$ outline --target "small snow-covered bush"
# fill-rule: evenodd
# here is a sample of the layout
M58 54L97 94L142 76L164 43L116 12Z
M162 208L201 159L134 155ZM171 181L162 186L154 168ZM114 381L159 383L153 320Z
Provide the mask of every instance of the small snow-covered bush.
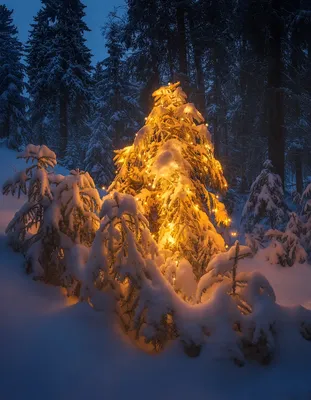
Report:
M224 280L231 279L232 283L232 293L235 294L236 284L236 277L238 262L240 260L247 257L251 257L252 253L250 248L246 246L241 246L237 240L236 242L227 252L221 253L213 257L213 258L209 263L206 269L206 274L202 276L198 284L196 296L197 302L201 301L202 294L210 288L216 283L223 282Z
M88 263L88 277L85 288L92 299L96 289L105 290L112 289L116 299L116 308L126 332L134 331L137 339L144 337L146 342L152 343L155 349L159 350L169 341L176 338L180 340L187 354L191 356L198 355L202 346L210 340L219 346L219 351L224 352L241 364L245 362L244 349L256 346L257 352L261 352L261 362L266 362L272 353L273 339L270 329L273 323L273 318L266 310L275 303L274 293L266 279L259 274L236 274L237 261L252 254L250 249L237 244L228 252L215 257L209 265L207 274L202 277L197 288L197 304L194 304L195 294L195 282L191 265L185 260L175 261L173 256L165 261L150 233L146 219L142 215L137 201L131 196L114 192L105 199L101 214L102 218L101 225L93 244ZM204 289L218 282L211 292L207 301L201 302L201 295Z
M271 243L267 250L267 257L271 264L279 264L284 267L287 266L291 267L296 263L304 263L307 258L307 254L302 244L303 236L304 226L298 215L295 213L290 213L290 218L284 233L277 230L270 230L265 234L271 240Z
M100 215L102 219L100 227L97 233L92 247L88 264L88 275L87 288L92 295L92 282L95 281L95 287L102 289L109 287L113 289L117 299L117 310L126 331L135 331L138 338L142 333L147 342L152 342L156 348L162 347L165 341L172 336L172 323L168 316L172 311L170 307L170 303L164 300L162 286L169 287L169 283L165 281L157 266L159 255L157 246L148 229L148 222L142 214L139 206L134 197L115 192L105 198ZM169 291L173 294L173 288Z
M238 364L243 363L243 358L250 359L254 359L262 363L268 363L272 358L274 349L273 326L275 322L275 295L273 290L266 278L262 275L258 273L253 273L237 272L238 261L243 258L250 257L252 254L251 249L246 246L240 246L238 242L225 253L219 254L212 259L207 268L207 273L201 279L198 284L197 293L197 301L202 300L208 304L216 289L223 288L236 306L235 313L234 330L236 334L240 350L243 356L235 360Z
M253 254L256 254L260 249L264 248L266 240L265 235L265 230L263 226L259 224L257 224L253 229L253 231L245 234L245 241L246 245L250 248Z
M78 283L77 274L77 266L86 262L87 248L91 246L96 231L99 226L99 219L96 213L100 209L101 201L92 179L89 174L78 170L73 170L66 176L55 174L53 170L57 162L55 153L45 146L28 145L24 151L17 156L33 163L30 167L18 173L4 184L2 193L7 194L23 193L27 196L27 200L8 225L6 232L9 236L10 242L15 249L24 253L26 258L27 271L32 273L37 277L47 282L76 289Z
M36 230L42 219L43 212L45 205L52 201L52 196L49 178L49 172L54 168L57 163L55 153L45 146L40 146L28 145L24 151L18 154L17 158L25 159L28 163L30 160L33 164L24 170L18 172L11 178L6 181L3 186L3 194L8 195L10 192L13 196L17 193L19 198L23 193L28 197L27 201L17 213L7 227L6 232L9 235L11 244L17 251L22 249L26 238L26 235L34 229Z

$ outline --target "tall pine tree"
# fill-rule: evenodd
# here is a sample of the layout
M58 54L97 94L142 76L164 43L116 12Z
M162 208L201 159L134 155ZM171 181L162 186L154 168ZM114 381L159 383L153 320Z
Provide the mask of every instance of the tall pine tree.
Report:
M12 15L13 11L11 11L4 5L0 5L0 137L7 138L9 147L17 148L22 143L23 137L26 133L26 120L25 116L26 100L23 94L25 85L23 80L24 76L24 68L21 62L22 52L22 45L17 37L18 32L13 22Z
M91 96L91 54L85 43L84 33L89 30L83 19L85 15L85 5L79 0L42 0L42 7L35 20L28 45L29 75L33 83L31 91L31 97L34 102L39 99L43 88L46 95L47 103L40 116L41 121L47 118L54 119L59 133L58 142L58 150L63 158L66 154L67 165L79 160L72 160L72 153L81 154L85 140L81 140L88 134L87 120L88 121ZM41 63L36 62L36 54L40 54Z
M125 49L123 42L124 34L124 25L112 14L105 30L106 47L108 56L103 62L104 72L102 81L100 85L102 90L101 106L101 110L105 111L109 137L112 139L115 148L119 148L133 136L138 127L138 122L142 117L137 100L138 93L137 86L128 78L127 66L124 59Z
M47 144L52 147L58 149L58 142L59 136L57 133L57 93L50 80L48 66L50 59L48 48L52 40L53 34L49 21L51 17L49 13L47 5L38 12L34 19L34 23L31 25L30 36L26 48L26 53L28 84L28 90L30 98L29 116L32 134L31 142L38 144Z
M104 31L108 56L105 60L97 64L94 75L94 107L90 122L91 134L85 161L85 168L90 172L97 184L106 185L110 183L113 177L114 168L112 160L113 156L113 148L116 149L129 142L138 128L138 122L143 119L137 99L138 95L138 91L137 87L129 78L127 71L127 66L124 60L125 48L123 43L124 31L124 26L120 19L112 13Z

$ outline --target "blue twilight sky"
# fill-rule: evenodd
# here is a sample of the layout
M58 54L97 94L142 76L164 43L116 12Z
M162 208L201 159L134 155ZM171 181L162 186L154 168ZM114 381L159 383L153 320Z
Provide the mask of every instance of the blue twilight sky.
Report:
M89 27L92 31L86 34L88 45L92 52L93 56L93 64L101 60L106 57L105 43L101 33L101 28L104 24L108 13L116 7L124 5L124 0L84 0L83 3L88 7L85 9L86 15L85 19ZM15 24L18 27L20 39L25 43L27 39L29 29L35 15L38 11L41 4L41 0L4 0L1 4L5 4L10 9L14 9L14 13L13 15Z

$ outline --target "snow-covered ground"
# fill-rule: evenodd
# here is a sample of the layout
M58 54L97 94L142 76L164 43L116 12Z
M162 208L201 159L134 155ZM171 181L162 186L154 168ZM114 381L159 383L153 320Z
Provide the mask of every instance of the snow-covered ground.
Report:
M260 399L303 400L311 399L311 342L304 341L298 332L291 331L291 326L284 326L278 338L275 358L269 366L261 366L254 363L238 369L230 360L213 358L213 348L205 346L199 358L190 359L185 355L177 342L159 355L149 355L136 348L120 331L114 315L110 309L96 312L85 304L68 299L59 288L32 281L23 271L23 256L13 252L7 245L4 231L7 224L23 200L0 196L0 399L6 400L96 399L158 399L195 400L200 399L225 400L229 399L252 400ZM280 304L290 306L297 304L311 305L311 266L300 265L285 269L267 264L262 253L252 262L244 260L241 267L245 270L259 269L270 280ZM22 161L15 160L15 153L0 147L0 184L22 165Z

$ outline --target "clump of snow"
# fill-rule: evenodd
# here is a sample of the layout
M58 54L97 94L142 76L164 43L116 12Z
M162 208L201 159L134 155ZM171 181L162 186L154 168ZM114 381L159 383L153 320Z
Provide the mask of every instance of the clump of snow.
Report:
M46 146L44 145L39 145L37 146L32 144L28 144L25 149L25 150L18 154L16 158L23 158L27 160L32 159L40 160L40 162L46 164L51 167L54 168L57 163L56 158L56 154Z
M194 299L196 291L197 285L196 279L191 265L186 259L182 259L178 264L178 269L177 267L176 271L175 289L180 290L182 294L184 294L186 298L190 299Z
M151 133L152 129L149 125L144 125L137 133L134 142L134 146L138 147L143 145L146 138Z
M176 116L180 118L184 117L189 118L190 118L192 122L194 120L200 123L204 121L204 119L201 113L198 111L193 103L189 103L179 106L176 110Z
M183 169L188 170L190 166L184 158L182 154L182 147L179 141L174 139L171 139L166 142L160 147L156 156L154 164L152 167L152 171L156 177L170 175L172 172L172 170L180 168Z

